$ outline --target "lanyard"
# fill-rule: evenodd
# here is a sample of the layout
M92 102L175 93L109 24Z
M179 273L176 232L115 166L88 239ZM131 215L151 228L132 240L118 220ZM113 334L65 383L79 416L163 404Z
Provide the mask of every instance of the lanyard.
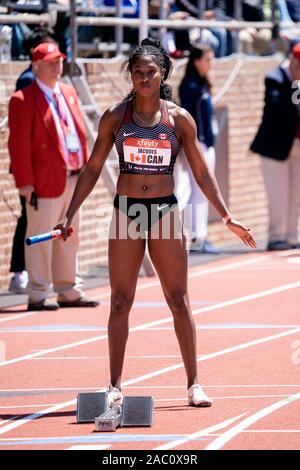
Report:
M60 120L64 123L64 124L68 131L69 129L69 127L66 113L63 111L62 110L62 106L61 96L57 93L54 92L53 95L53 100L50 101L54 104L54 105Z

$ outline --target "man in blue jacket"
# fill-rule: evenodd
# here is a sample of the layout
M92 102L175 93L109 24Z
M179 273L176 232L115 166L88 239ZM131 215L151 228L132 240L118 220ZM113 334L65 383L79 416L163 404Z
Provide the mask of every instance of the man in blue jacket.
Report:
M269 240L267 250L283 250L293 248L300 248L298 232L300 197L300 94L297 90L297 83L300 79L300 42L292 48L290 58L279 67L271 71L265 79L265 103L262 120L257 133L251 145L250 149L261 156L261 163L269 205Z

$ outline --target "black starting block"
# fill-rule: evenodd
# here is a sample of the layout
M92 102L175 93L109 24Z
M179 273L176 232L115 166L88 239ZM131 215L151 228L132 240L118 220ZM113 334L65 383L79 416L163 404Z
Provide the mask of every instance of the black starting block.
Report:
M109 409L95 419L95 430L104 432L111 431L115 431L119 427L148 427L152 426L153 420L153 412L154 404L153 397L146 396L133 397L124 397L122 406L119 408L115 408Z
M77 423L83 423L94 422L96 417L104 413L108 409L107 398L107 392L98 392L96 393L79 393L77 397Z
M79 393L77 399L77 423L82 423L95 422L96 431L114 431L119 427L151 427L153 423L153 417L154 401L152 396L144 396L124 397L122 406L117 408L108 408L107 392L98 392L96 393Z
M151 427L153 420L153 414L154 402L153 397L149 396L133 396L131 397L125 397L123 401L121 412L121 427Z

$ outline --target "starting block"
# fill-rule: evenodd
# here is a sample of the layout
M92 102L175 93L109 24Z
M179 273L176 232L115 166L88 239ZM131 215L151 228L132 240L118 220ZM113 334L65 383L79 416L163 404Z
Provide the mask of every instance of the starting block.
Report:
M94 422L95 418L96 417L104 413L108 409L107 398L107 392L99 392L97 393L79 393L77 397L77 423L85 423Z
M122 406L117 408L108 408L107 392L99 392L97 393L79 393L77 399L77 423L82 423L95 422L95 427L96 431L114 431L119 427L151 427L153 423L153 417L154 401L152 396L144 396L124 397Z
M121 422L121 414L119 409L109 408L109 409L99 416L95 418L95 430L104 432L111 431L116 431L116 429L120 426Z
M119 427L151 427L153 422L153 412L154 404L153 397L145 396L124 397L123 402L121 407L109 409L101 415L95 418L96 431L115 431Z
M125 397L123 401L121 412L121 427L151 427L153 420L153 414L154 402L153 397L149 396L133 396L131 397Z

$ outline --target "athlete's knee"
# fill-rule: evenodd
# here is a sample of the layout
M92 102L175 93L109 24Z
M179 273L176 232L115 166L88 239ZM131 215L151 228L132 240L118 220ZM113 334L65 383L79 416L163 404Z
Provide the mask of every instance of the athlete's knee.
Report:
M133 302L133 298L127 294L123 292L116 292L111 295L111 313L119 314L128 313L131 307Z
M174 312L187 308L188 305L187 300L187 294L186 290L178 288L176 289L175 289L167 295L167 301L170 308L170 309Z

